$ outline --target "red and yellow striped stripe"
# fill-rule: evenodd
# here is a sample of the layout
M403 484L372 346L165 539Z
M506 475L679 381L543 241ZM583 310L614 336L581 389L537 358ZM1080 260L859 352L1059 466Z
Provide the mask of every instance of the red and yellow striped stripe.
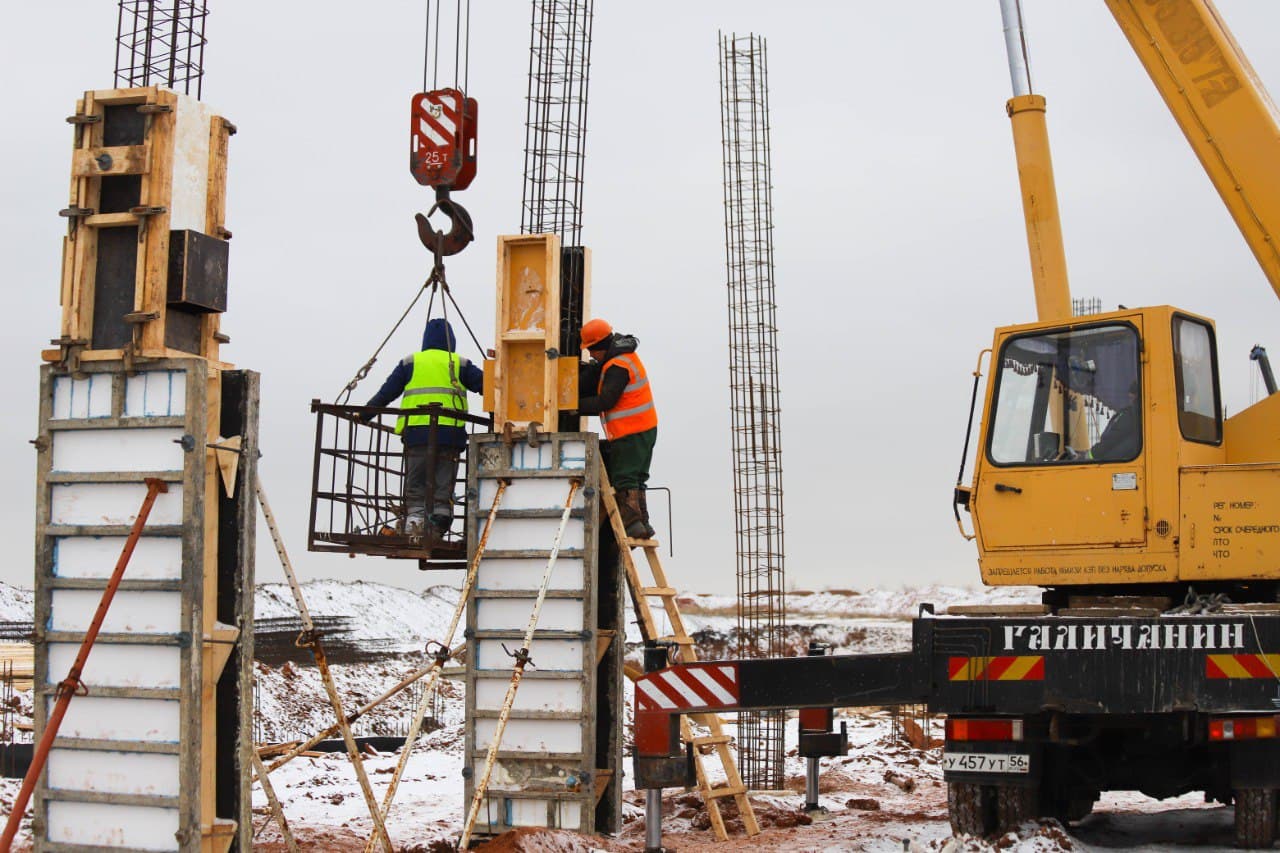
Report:
M1208 654L1206 658L1206 677L1210 679L1280 679L1280 654Z
M997 680L1004 681L1044 681L1044 656L998 656L996 657L949 657L948 671L949 681L961 681Z

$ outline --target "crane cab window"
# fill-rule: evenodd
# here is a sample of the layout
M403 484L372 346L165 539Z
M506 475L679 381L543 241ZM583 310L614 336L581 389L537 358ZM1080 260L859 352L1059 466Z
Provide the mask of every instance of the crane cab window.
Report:
M1175 376L1179 424L1182 435L1187 440L1212 444L1220 444L1222 437L1222 425L1217 378L1216 349L1212 329L1204 322L1176 314L1173 320L1173 337Z
M1135 328L1126 324L1114 324L1018 336L1005 343L999 355L994 410L987 442L987 455L995 465L1036 465L1081 464L1132 461L1142 450L1141 389L1139 378L1139 337Z

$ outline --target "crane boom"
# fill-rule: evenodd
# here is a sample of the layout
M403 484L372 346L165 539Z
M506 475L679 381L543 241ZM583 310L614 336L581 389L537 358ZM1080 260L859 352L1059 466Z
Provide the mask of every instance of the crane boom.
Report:
M1274 103L1210 0L1105 0L1109 8L1166 103L1256 257L1273 289L1280 297L1280 253L1272 237L1280 230L1280 130Z

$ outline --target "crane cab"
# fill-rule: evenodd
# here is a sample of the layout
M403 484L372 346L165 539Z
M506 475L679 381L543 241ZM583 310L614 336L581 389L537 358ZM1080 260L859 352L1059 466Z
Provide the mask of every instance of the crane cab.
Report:
M1274 443L1253 435L1263 428L1275 435L1280 412L1270 397L1236 417L1249 429L1231 429L1223 420L1213 322L1166 305L1074 318L1071 322L1027 324L996 329L974 482L966 497L979 549L981 575L986 584L1060 586L1280 580L1280 457Z

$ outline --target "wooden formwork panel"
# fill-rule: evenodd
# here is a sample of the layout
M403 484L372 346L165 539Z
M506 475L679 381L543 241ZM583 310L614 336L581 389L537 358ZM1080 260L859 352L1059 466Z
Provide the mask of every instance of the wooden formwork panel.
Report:
M469 455L468 510L475 520L469 545L472 556L501 479L509 481L478 569L476 587L467 612L468 658L465 757L467 767L466 802L470 802L493 738L511 679L512 659L504 649L518 647L533 610L573 480L580 480L530 650L532 662L516 694L475 831L492 836L518 826L548 826L591 832L616 830L621 790L605 789L621 768L620 741L600 732L601 707L621 709L620 667L601 668L601 640L620 657L621 642L609 642L622 626L601 623L601 613L617 614L621 608L600 607L599 546L600 513L598 491L600 463L596 436L582 433L551 433L534 445L524 442L505 443L496 435L473 436ZM606 712L604 725L613 726L619 717Z
M219 242L231 237L225 226L226 157L232 126L200 100L159 87L89 91L76 103L69 203L64 212L70 222L64 243L60 303L62 307L60 349L48 351L46 360L76 363L82 358L118 359L125 353L155 358L193 354L217 361L222 338L218 314L178 308L170 299L171 235L192 230Z
M46 366L42 371L37 489L35 659L37 735L43 729L59 683L71 666L146 493L144 478L163 479L169 490L157 497L82 676L90 692L73 699L35 793L35 850L59 850L65 845L184 851L211 849L204 840L239 823L227 839L240 850L251 849L248 792L252 659L252 487L256 461L257 379L253 373L217 371L203 358L135 362L131 372L119 361L84 362L76 374ZM244 455L232 496L221 487L213 445L228 427L241 436ZM224 389L232 389L230 406L223 409Z

